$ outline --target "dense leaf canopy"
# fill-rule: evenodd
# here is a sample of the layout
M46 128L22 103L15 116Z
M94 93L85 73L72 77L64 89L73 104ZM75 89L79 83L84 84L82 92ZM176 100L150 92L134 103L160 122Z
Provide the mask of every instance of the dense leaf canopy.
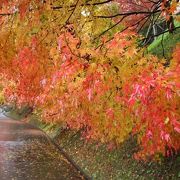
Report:
M164 29L161 34L174 31L178 27L174 27L174 19L178 20L177 10L178 2L173 0L158 0L154 1L150 0L129 1L125 0L68 0L58 1L48 0L44 1L32 0L16 0L12 1L6 0L0 1L0 81L6 102L15 104L19 107L26 105L30 106L44 121L61 124L65 127L83 131L83 135L88 139L92 139L116 146L128 138L130 134L137 134L140 151L136 154L136 158L157 157L156 154L167 156L177 153L180 149L180 144L179 99L180 86L179 82L180 64L180 45L177 46L168 66L164 59L161 60L145 52L144 48L140 48L141 43L145 44L147 39L159 34L150 35L148 30L143 38L138 34L142 29L152 29L157 22L166 21L168 30Z

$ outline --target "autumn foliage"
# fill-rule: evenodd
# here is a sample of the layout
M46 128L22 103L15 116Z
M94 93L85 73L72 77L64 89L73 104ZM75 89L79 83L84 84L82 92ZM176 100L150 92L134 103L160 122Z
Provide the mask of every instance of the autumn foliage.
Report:
M82 34L78 32L77 24L67 22L63 27L55 26L52 22L52 32L45 26L53 19L47 20L46 15L40 16L32 16L30 21L25 19L29 1L24 5L20 6L20 16L17 15L16 22L12 25L6 22L7 19L1 19L4 26L0 32L0 45L1 49L0 54L0 69L1 83L4 88L3 90L7 103L14 103L19 107L27 105L33 108L35 112L40 113L42 119L47 122L62 124L67 128L82 130L84 138L93 139L107 144L109 148L120 144L133 135L137 137L140 150L134 157L144 159L158 155L168 156L172 155L180 150L180 123L179 119L180 95L180 86L179 82L180 66L180 47L178 44L175 50L169 66L164 66L164 61L145 53L144 49L140 49L137 44L139 37L131 28L121 32L111 32L114 37L110 39L106 36L100 37L96 43L91 39L90 24L85 29L90 32ZM133 7L122 6L122 9L126 10ZM127 20L123 27L130 23L131 18ZM39 29L34 27L34 23L38 23ZM149 8L150 4L145 4L146 8ZM45 20L49 22L44 24ZM47 10L49 14L49 6Z

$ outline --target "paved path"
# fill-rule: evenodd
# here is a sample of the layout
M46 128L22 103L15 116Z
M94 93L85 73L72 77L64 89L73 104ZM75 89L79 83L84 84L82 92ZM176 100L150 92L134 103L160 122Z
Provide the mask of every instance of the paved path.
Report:
M84 179L79 173L64 156L59 153L52 143L48 141L48 140L42 132L28 124L10 119L0 114L0 180L65 180L74 179L72 180Z

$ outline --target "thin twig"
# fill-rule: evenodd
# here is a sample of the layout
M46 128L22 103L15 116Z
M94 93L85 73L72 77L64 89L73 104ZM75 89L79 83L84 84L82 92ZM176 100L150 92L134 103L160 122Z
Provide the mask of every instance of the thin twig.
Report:
M123 21L126 17L127 16L123 16L119 21L112 26L107 29L101 33L101 34L94 38L94 40L95 40L103 35L107 32L115 27Z
M12 13L0 13L0 16L7 16L14 15Z
M66 26L73 14L78 4L79 0L77 0L76 5L73 9L71 13L68 17L64 24L60 27L60 31L61 30ZM49 34L49 30L37 45L38 46L44 41Z
M166 59L165 54L164 43L163 42L164 38L164 34L162 36L161 43L162 49L164 51L162 51L164 59L165 57Z
M147 18L147 16L140 19L140 20L130 26L126 27L119 32L117 33L121 33L125 31L129 28L131 27L131 28L139 24L140 22L144 20L144 18ZM107 41L104 43L103 43L97 47L96 46L95 50L99 48L100 47L101 47L105 44L109 42L115 38L113 37ZM106 32L115 27L116 26L113 26L111 27L107 30L102 33L97 37L94 39L96 39L105 34ZM115 24L116 25L120 23L122 19Z

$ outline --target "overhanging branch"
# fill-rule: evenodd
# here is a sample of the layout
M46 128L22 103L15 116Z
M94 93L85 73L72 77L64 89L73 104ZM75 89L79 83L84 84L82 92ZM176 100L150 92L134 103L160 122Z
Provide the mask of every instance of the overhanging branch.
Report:
M146 39L157 37L161 35L169 32L169 28L168 30L166 30L160 33L153 35L150 36L143 39L141 40L143 41L148 40ZM178 29L180 29L180 26L178 26L172 29L172 31L174 31Z
M0 13L0 16L9 16L14 14L8 13Z
M101 15L103 16L93 16L96 18L112 18L120 16L129 16L134 15L145 14L143 15L148 14L150 15L153 14L160 12L161 12L161 10L158 10L154 11L136 11L134 12L120 13L114 15L106 16Z
M88 3L82 4L79 6L94 6L106 4L111 2L114 0L106 0L106 1L94 3ZM63 6L53 6L52 9L55 10L61 9L65 7ZM71 8L72 8L76 6L75 4L73 5L67 6Z

